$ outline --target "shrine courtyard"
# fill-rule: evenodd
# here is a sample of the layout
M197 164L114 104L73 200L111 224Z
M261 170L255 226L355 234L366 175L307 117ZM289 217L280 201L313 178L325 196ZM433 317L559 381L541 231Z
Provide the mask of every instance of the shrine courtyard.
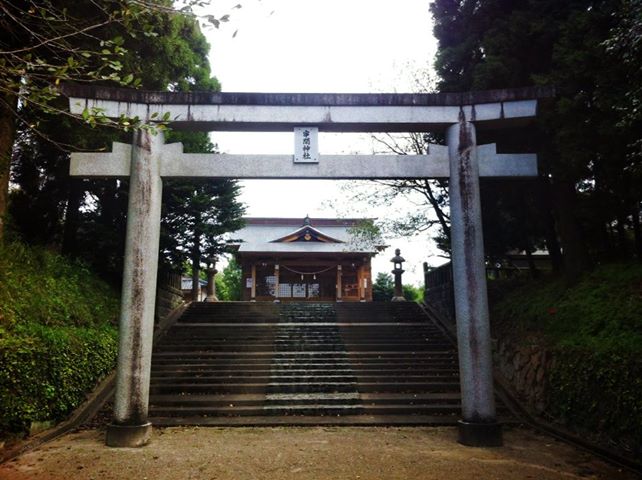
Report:
M457 429L452 427L413 428L351 427L273 428L223 428L179 427L154 430L152 438L153 448L127 448L113 449L104 445L105 430L84 430L66 435L0 466L0 480L68 480L108 480L136 478L142 480L221 479L427 479L508 479L633 479L638 477L557 440L521 428L505 428L505 446L497 448L470 448L456 443Z

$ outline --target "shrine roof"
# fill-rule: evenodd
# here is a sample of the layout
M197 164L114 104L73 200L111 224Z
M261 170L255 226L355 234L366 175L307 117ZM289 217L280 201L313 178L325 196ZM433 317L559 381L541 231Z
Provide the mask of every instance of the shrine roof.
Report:
M246 225L263 225L286 226L298 227L302 226L302 218L282 217L244 217ZM372 218L315 218L310 220L314 227L350 227L355 226L364 221L370 221L375 220Z
M373 247L364 247L354 246L348 243L332 243L310 242L271 243L270 243L240 243L238 251L240 254L247 253L321 253L344 254L354 253L367 254L373 254L377 253L377 249Z
M351 229L364 221L372 221L372 219L350 219L324 218L320 219L300 218L267 218L247 217L246 226L233 234L234 238L242 240L236 244L239 254L248 253L365 253L375 254L382 245L384 240L376 241L376 245L367 245L362 241L355 239ZM312 238L321 237L322 241L306 241L311 237L294 240L306 232L312 233Z

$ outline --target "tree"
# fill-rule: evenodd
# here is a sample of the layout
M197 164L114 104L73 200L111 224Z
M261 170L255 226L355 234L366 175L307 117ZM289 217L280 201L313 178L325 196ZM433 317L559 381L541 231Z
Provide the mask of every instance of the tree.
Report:
M246 208L237 199L241 188L237 181L225 179L175 180L165 182L163 193L163 212L161 226L161 261L166 267L181 272L186 261L190 262L193 281L193 285L197 287L203 258L207 264L210 257L215 257L228 251L229 244L223 236L227 233L240 229L244 224L243 217ZM181 133L174 132L167 140L172 141L181 140L185 151L202 153L213 152L216 147L210 142L206 133L199 132Z
M109 83L136 87L144 84L138 74L162 72L159 78L177 77L155 57L135 48L147 39L148 51L164 45L159 29L180 20L188 30L190 25L198 27L198 21L218 27L220 23L229 19L229 14L218 18L210 14L197 18L194 13L194 7L207 5L208 0L185 0L178 2L179 10L175 10L171 0L104 0L100 2L72 2L68 0L18 0L10 2L0 2L0 28L3 34L0 38L0 243L4 236L12 149L17 128L30 131L33 137L39 136L64 146L41 128L38 114L62 116L70 116L59 96L58 86L61 81L71 81ZM82 118L92 125L107 124L127 130L141 126L139 120L122 118L115 123L100 115L98 111L86 111ZM176 36L176 44L180 45L181 36ZM133 51L128 49L132 44L136 45ZM162 84L160 88L165 89L169 84ZM154 65L159 67L140 70ZM185 29L181 34L190 35ZM25 109L31 110L27 116ZM177 51L172 54L185 53Z
M14 153L13 181L20 187L12 194L11 211L14 223L23 237L32 242L60 245L65 253L81 256L90 261L99 271L117 281L120 277L125 230L125 214L127 206L127 182L118 180L88 180L72 179L68 176L69 154L55 146L61 143L79 145L87 149L111 148L111 141L130 141L127 134L114 129L83 127L71 124L71 119L52 114L43 115L37 108L24 107L21 115L38 118L40 136L32 129L21 127L19 140ZM125 51L121 57L123 67L134 73L145 88L159 90L169 89L180 91L193 89L219 91L221 85L212 77L207 59L209 47L195 19L187 16L160 12L153 27L155 35L125 36L122 44ZM202 185L187 185L183 182L165 182L165 200L186 192L188 198L169 206L170 212L172 208L191 209L193 214L199 208L213 208L207 205L219 191L225 200L239 191L233 182L220 182L214 187L209 187L210 200L204 200L209 188ZM182 141L189 152L207 152L213 149L206 132L180 134L169 132L168 141ZM202 195L193 195L197 189Z
M449 255L450 249L450 220L448 210L448 183L446 179L394 179L390 180L352 181L341 188L353 197L353 203L366 203L374 207L390 207L397 202L402 203L392 217L380 219L376 222L382 235L407 236L430 234L439 249ZM420 155L426 154L432 144L444 143L442 137L433 133L384 133L370 136L373 143L373 154ZM414 91L424 93L435 92L435 80L428 70L420 69L412 73L412 80Z
M439 86L442 91L501 88L539 84L556 85L558 97L542 110L537 127L527 135L519 131L509 137L493 138L492 132L478 135L480 143L496 141L501 149L519 146L539 150L541 177L530 193L515 191L508 187L482 188L482 203L492 212L505 212L509 218L535 218L536 228L519 219L520 232L507 232L510 243L532 245L544 237L550 252L555 253L558 236L563 246L565 271L569 279L576 279L591 263L589 253L596 257L619 253L626 255L629 225L639 218L640 192L630 174L631 147L639 136L635 128L623 121L632 109L622 101L626 94L639 88L639 83L627 68L632 66L616 58L636 48L629 42L614 40L611 46L622 45L625 50L609 55L608 39L636 38L621 34L639 13L639 1L576 0L571 2L514 0L436 0L431 5L439 47L435 65L441 80Z
M228 250L228 244L222 236L226 233L240 229L243 225L243 215L245 208L237 199L240 187L234 180L209 180L205 181L179 182L169 185L165 191L165 203L166 209L163 215L162 228L163 245L162 246L163 260L174 269L181 268L186 258L191 262L193 278L198 278L203 258L214 257Z
M374 283L373 284L373 301L390 301L394 294L394 282L391 275L386 273L381 272L378 273Z
M381 301L390 302L394 295L394 281L392 275L383 272L379 272L373 284L373 301ZM418 302L423 300L423 288L405 284L402 287L402 289L404 298L408 301Z
M216 279L218 298L223 301L240 301L242 294L242 271L235 258L231 258L227 265L220 274L217 274Z
M352 182L343 189L352 195L355 201L364 202L376 207L390 205L394 202L402 199L411 205L401 216L377 221L381 231L390 234L409 236L430 232L440 249L449 254L450 249L450 221L447 209L448 203L448 184L446 179L400 179L398 180L375 180L364 182ZM388 133L381 135L371 135L374 146L372 154L421 155L426 154L430 143L443 143L443 137L430 133L411 133L405 134ZM427 70L418 70L412 74L412 82L416 92L429 93L435 91L435 79Z
M413 285L403 284L402 289L404 298L408 301L415 302L419 302L423 300L424 296L424 291L422 287L418 287Z

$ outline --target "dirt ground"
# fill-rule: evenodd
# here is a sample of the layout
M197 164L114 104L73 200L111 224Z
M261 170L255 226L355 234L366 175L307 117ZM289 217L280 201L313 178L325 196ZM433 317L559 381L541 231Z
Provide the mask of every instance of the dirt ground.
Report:
M137 479L141 480L224 479L316 479L447 479L451 480L532 479L589 479L628 480L640 477L620 470L572 447L551 438L520 429L512 429L505 432L505 447L486 449L464 447L456 443L456 430L451 428L214 428L183 427L155 429L152 444L140 449L115 449L104 446L104 431L88 430L72 433L0 466L0 480L90 480Z

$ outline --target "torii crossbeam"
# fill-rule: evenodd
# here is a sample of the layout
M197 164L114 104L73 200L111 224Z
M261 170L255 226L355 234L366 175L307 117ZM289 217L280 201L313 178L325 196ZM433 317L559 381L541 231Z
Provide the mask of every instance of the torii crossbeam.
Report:
M536 116L538 99L551 97L553 92L545 87L450 94L285 94L192 92L188 93L151 92L66 85L63 90L68 97L72 114L98 107L107 117L134 116L150 124L167 113L172 127L177 129L236 131L294 131L295 155L255 155L183 154L182 144L164 144L162 132L155 134L146 129L136 131L132 145L114 143L112 153L72 153L71 175L86 177L130 177L130 189L122 299L117 383L113 422L107 430L108 446L141 446L148 442L152 430L147 416L159 237L162 178L195 177L230 178L347 179L450 178L451 241L462 401L459 442L480 447L502 444L501 427L496 421L478 176L505 177L530 177L538 175L535 154L498 154L494 145L476 146L476 128L502 128L525 124ZM446 132L447 146L431 145L426 155L318 155L317 131L362 132Z

